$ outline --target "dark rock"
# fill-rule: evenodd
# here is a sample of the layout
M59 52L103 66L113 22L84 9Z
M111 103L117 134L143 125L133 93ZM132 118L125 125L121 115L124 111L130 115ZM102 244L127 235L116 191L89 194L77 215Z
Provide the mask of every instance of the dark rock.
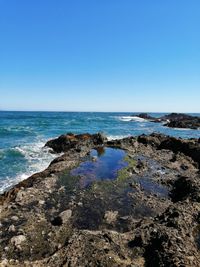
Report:
M85 133L87 134L81 134L77 135L70 133L63 135L55 139L48 141L45 146L52 148L54 152L58 153L65 152L71 149L75 149L80 152L81 151L81 147L87 146L102 145L107 139L104 135L100 134L101 133L90 135L92 134Z
M198 251L196 247L193 242L193 235L192 231L196 228L197 223L194 223L194 218L199 215L196 210L193 210L190 204L183 206L171 205L167 208L165 212L158 216L152 221L147 222L143 221L137 226L138 230L136 236L133 240L128 243L128 246L133 249L135 246L141 248L141 253L144 249L145 266L150 267L154 266L157 267L174 266L172 267L189 266L199 266L200 260Z
M157 120L157 118L151 116L147 113L141 113L137 115L137 117L142 118L147 120L151 120L152 121Z
M187 114L179 113L170 113L170 114L162 116L161 118L163 121L166 120L183 120L195 118L195 117L192 116Z
M136 116L140 117L138 118L143 118L152 122L161 122L165 123L164 126L175 128L185 128L196 129L200 128L200 117L188 115L189 114L177 113L171 113L167 115L162 116L159 118L153 117L146 113L142 113Z
M174 182L173 186L173 190L171 192L171 197L173 202L176 202L185 200L188 198L189 198L193 201L195 201L200 202L200 183L199 178L197 178L193 177L192 179L187 177L183 177L181 176Z
M162 121L161 118L159 118L151 116L147 113L141 113L137 115L132 115L134 116L138 116L136 117L142 118L146 120L149 120L151 122L156 122L157 123Z
M147 135L143 134L139 136L138 137L137 139L139 143L142 143L146 145L150 145L155 147L158 148L162 141L166 140L166 136L158 133L152 133L151 135Z
M59 216L55 217L51 222L51 224L54 226L61 226L63 223L63 221L61 217Z
M175 128L187 128L196 129L200 128L200 117L188 115L189 114L176 113L172 113L168 115L166 115L163 117L162 118L163 121L168 120L168 121L165 125L165 126Z
M191 118L191 119L175 120L171 120L165 124L163 125L165 126L173 128L185 128L196 129L200 128L200 118Z
M163 122L168 121L163 125L165 126L173 128L185 128L196 129L200 128L200 117L188 115L189 114L177 113L173 113L166 115L160 118Z
M183 170L187 170L188 168L188 166L184 164L180 164L182 165L180 166Z
M153 134L146 136L148 135L142 135L138 137L138 142L142 143L146 145L150 145L155 147L158 149L165 149L173 151L175 153L182 153L187 156L191 157L194 161L198 163L199 167L200 165L200 145L197 139L194 139L184 140L180 138L170 137L171 136L166 136L162 134L153 133Z

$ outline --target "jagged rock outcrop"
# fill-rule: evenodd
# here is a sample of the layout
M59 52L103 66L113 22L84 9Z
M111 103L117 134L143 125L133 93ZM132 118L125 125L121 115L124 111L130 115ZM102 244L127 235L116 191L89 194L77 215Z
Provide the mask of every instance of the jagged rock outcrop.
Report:
M160 118L150 116L148 113L142 113L137 115L140 119L141 118L148 120L152 122L160 122L164 123L164 126L175 128L185 128L196 129L200 128L200 117L188 115L189 114L177 113L172 113L159 117Z
M184 139L172 137L161 134L154 133L150 135L142 135L138 137L138 142L155 146L158 149L167 149L174 152L175 153L182 153L187 156L191 157L200 167L200 139Z
M168 127L177 128L182 128L199 129L200 127L200 117L185 115L187 114L175 114L175 115L170 117L168 122L165 124L164 125Z
M83 146L89 146L102 145L107 139L104 135L99 133L95 134L92 135L87 133L85 134L77 134L67 133L69 134L62 135L55 139L48 141L45 146L47 146L53 149L54 152L59 153L68 151L70 149L80 149L85 147Z

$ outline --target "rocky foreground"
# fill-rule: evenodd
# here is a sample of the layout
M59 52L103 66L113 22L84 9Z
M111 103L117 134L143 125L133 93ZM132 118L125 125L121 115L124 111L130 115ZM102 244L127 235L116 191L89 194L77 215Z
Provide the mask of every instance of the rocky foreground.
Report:
M183 140L158 134L144 135L137 137L131 137L120 140L108 141L106 137L99 134L92 135L88 134L79 135L67 134L46 143L54 153L64 153L54 160L47 169L32 176L0 196L0 266L72 266L95 266L110 267L125 266L140 267L185 266L196 267L200 265L200 139ZM121 167L116 169L113 163L116 157ZM108 179L98 179L94 176L97 174ZM111 166L113 170L113 177L109 179ZM120 162L118 158L124 155L124 159ZM101 168L101 163L104 167L102 175ZM103 164L100 158L104 159Z

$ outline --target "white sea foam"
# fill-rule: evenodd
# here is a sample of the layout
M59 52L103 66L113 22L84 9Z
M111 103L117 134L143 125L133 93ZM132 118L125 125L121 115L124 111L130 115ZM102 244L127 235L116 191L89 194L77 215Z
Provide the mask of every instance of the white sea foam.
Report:
M0 194L2 194L2 193L10 188L21 181L25 179L31 175L31 173L27 174L29 173L25 174L17 175L17 176L13 178L12 176L12 178L7 176L8 177L4 178L4 180L0 182Z
M192 129L188 128L173 128L174 130L185 131L192 131Z
M147 121L145 119L137 117L138 116L121 116L117 118L121 121L129 122L127 121L130 121L143 122Z
M130 136L132 135L111 135L107 137L109 141L118 139L122 139Z
M49 152L49 148L45 147L44 148L45 142L39 141L39 142L31 144L21 145L23 146L15 147L14 149L19 152L24 156L27 161L27 169L25 173L20 173L15 177L7 177L2 180L0 180L0 193L2 193L14 185L27 178L33 174L41 171L47 168L51 161L55 158L59 156L59 154L53 154Z
M15 177L10 177L8 176L2 180L0 180L0 194L22 181L29 177L35 173L42 171L47 168L51 161L55 158L61 155L62 154L53 154L49 152L50 148L44 147L45 143L46 142L40 141L37 142L32 144L28 144L15 147L13 150L20 152L24 157L27 161L27 168L26 172L22 173L18 173ZM129 136L127 135L110 135L112 136L108 136L108 140L122 139L123 138Z
M165 130L166 128L169 129L179 131L191 131L195 129L185 128L175 128L166 126L165 127L164 122L162 126ZM198 129L196 130L200 130L200 128Z

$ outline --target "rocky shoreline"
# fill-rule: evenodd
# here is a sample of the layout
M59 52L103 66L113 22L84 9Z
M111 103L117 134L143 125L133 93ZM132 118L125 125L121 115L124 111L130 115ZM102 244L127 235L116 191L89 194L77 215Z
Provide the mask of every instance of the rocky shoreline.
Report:
M45 145L52 149L52 153L64 153L53 160L47 169L28 178L0 196L0 266L72 266L108 266L155 267L186 266L196 267L200 265L200 139L193 139L185 140L158 134L144 135L110 141L104 136L100 134L87 134L75 135L71 133L50 141Z
M189 114L175 113L171 113L167 115L162 116L158 118L157 117L153 117L146 113L141 113L137 115L137 117L148 120L152 122L156 122L157 123L161 122L165 124L163 125L168 127L175 128L183 128L196 129L200 129L200 117L188 115Z

